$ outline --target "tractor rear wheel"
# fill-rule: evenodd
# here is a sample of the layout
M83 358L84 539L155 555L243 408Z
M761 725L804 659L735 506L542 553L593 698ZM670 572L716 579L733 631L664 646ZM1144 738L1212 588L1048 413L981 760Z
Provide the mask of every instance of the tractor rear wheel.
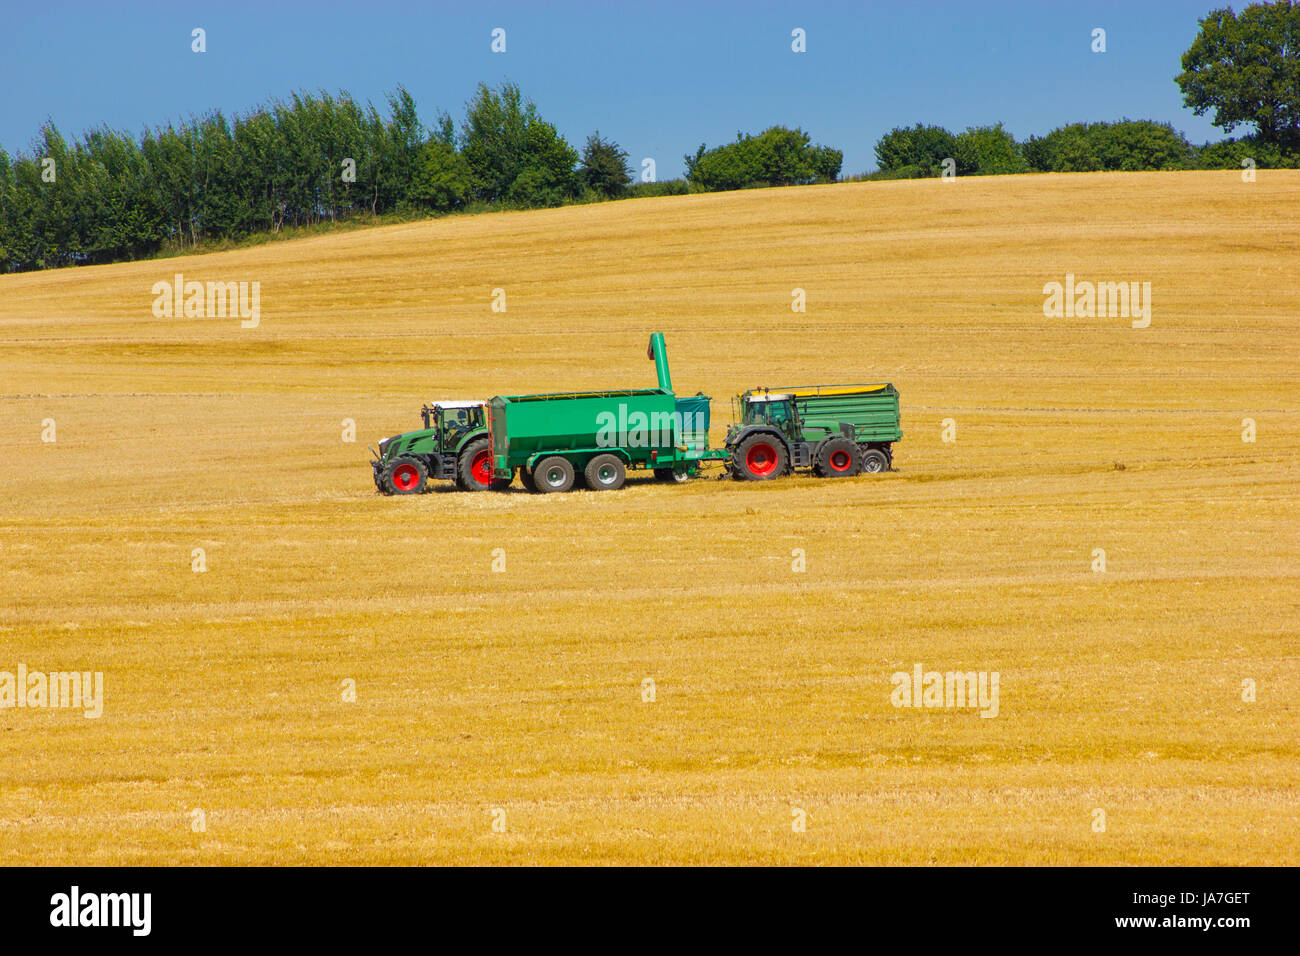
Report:
M890 470L890 461L888 456L883 450L875 448L865 450L862 457L863 471L867 473L882 473Z
M387 494L413 494L422 493L425 488L428 475L426 465L418 459L407 456L398 456L388 463L383 470L381 478L383 489Z
M819 475L825 477L850 477L859 474L863 469L863 459L862 452L856 444L845 438L832 438L823 444L818 454L816 470Z
M732 453L733 473L743 480L759 481L777 478L785 474L788 466L788 456L782 443L773 436L760 433L749 437L740 442Z
M542 459L533 470L533 479L539 492L546 493L566 492L572 489L575 477L574 467L571 462L560 456L553 456Z
M623 486L626 475L624 463L616 456L612 454L603 454L593 457L584 470L584 478L589 489L594 491L603 490L617 490Z
M690 473L683 471L678 471L672 468L655 468L653 471L654 478L658 481L668 483L684 483L690 479Z
M459 458L457 472L457 484L462 490L473 491L481 491L488 490L493 480L492 458L488 438L484 437L472 442L464 449Z

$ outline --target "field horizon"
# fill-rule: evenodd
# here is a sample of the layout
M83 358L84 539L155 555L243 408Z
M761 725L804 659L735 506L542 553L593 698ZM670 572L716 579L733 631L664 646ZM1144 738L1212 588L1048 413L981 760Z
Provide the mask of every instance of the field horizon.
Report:
M1300 171L1259 171L1249 184L1238 171L1054 174L801 186L463 216L353 230L200 255L0 276L0 468L7 506L0 522L0 670L103 672L103 712L0 706L0 861L8 865L407 864L801 864L1294 865L1300 861L1300 710L1291 694L1300 683ZM645 341L663 331L677 393L712 395L713 443L722 443L733 394L760 385L893 381L902 395L903 433L891 474L834 480L800 476L752 485L701 478L677 488L634 477L617 493L432 493L391 499L375 493L365 446L417 426L423 401L655 384ZM999 711L894 706L892 676L915 669L999 674ZM155 283L258 282L259 317L155 317ZM1149 283L1150 319L1044 315L1045 284Z

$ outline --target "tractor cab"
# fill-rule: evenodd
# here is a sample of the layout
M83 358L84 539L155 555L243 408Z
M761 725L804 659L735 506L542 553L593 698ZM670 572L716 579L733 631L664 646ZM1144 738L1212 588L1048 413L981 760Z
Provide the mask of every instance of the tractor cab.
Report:
M797 409L792 395L784 393L769 393L762 391L752 391L738 397L741 406L740 415L740 427L745 428L756 425L770 425L792 440L798 440L800 425Z
M467 434L485 429L486 425L483 403L450 401L428 404L422 407L421 412L426 430L432 431L436 439L438 452L456 449Z

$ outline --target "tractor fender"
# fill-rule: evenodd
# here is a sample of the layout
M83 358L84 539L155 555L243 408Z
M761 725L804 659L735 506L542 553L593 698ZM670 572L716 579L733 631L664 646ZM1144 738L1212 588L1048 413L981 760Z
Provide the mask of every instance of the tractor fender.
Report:
M745 427L728 437L726 446L730 451L746 439L755 434L764 434L778 441L785 449L787 456L792 456L793 449L789 440L782 432L768 425L751 425Z
M790 448L790 443L787 437L780 431L768 425L749 425L729 436L726 443L728 447L734 447L752 435L761 433L771 436L781 443L788 452Z
M839 434L828 433L825 437L809 445L810 461L815 462L819 459L822 449L828 442L842 438L857 444L855 428L851 423L839 423Z
M453 454L457 460L472 443L480 439L486 438L490 440L490 432L486 429L478 429L465 434L456 445Z

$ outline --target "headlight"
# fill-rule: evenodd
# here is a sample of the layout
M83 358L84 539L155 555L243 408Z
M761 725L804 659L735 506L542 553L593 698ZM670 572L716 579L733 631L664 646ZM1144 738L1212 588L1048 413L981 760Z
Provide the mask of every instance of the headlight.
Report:
M387 457L387 451L388 447L394 440L396 436L379 441L378 446L381 459Z

